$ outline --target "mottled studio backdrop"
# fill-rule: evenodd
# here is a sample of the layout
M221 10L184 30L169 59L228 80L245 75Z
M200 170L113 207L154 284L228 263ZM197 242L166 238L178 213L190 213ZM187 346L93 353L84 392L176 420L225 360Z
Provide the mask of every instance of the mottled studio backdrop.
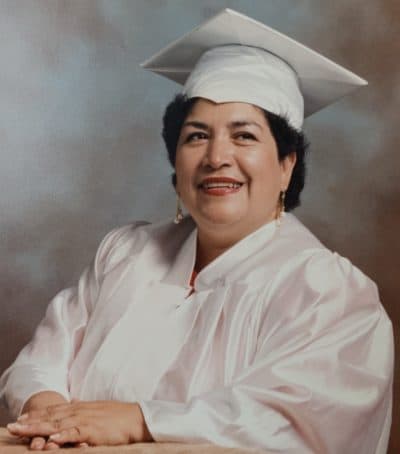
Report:
M298 216L331 248L348 257L379 284L382 300L398 332L400 320L398 301L400 274L400 134L400 0L239 0L235 1L163 0L0 0L0 372L7 367L30 336L43 315L49 299L60 289L72 283L90 260L102 236L112 227L137 219L155 220L174 215L174 195L169 183L170 173L160 136L161 117L164 107L179 88L173 83L141 70L139 63L170 41L225 7L231 7L273 26L334 59L369 80L370 85L306 121L306 131L312 144L308 182ZM400 452L400 407L395 404L391 453ZM0 423L8 420L3 410Z

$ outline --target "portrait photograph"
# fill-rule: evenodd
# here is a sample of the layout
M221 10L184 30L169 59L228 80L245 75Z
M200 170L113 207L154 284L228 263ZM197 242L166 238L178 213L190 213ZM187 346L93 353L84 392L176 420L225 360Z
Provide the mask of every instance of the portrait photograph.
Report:
M400 224L400 39L400 4L398 0L303 0L0 0L0 188L0 452L55 450L130 449L134 452L171 454L180 452L235 453L397 454L400 450L399 360Z

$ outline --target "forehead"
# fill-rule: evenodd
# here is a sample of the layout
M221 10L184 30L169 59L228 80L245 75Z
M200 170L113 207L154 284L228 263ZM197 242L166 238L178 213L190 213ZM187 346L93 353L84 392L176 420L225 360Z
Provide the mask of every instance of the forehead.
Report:
M237 102L217 103L200 97L193 106L186 119L187 120L197 120L205 123L216 122L226 122L224 121L235 122L256 121L267 126L267 121L263 112L259 107L243 102Z

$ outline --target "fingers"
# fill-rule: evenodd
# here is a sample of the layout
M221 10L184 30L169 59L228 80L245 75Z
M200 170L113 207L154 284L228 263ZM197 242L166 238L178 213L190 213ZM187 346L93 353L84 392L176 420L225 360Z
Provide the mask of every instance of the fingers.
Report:
M52 441L48 441L43 437L33 437L30 443L30 449L33 450L39 451L44 450L53 450L61 448L58 444Z
M61 445L56 443L56 442L50 440L46 440L46 438L42 437L35 437L31 440L30 445L30 450L38 451L45 450L55 450L60 449ZM85 442L81 442L83 443L78 443L77 442L76 447L81 448L88 448L89 444Z
M58 444L54 442L48 441L45 446L44 449L45 450L53 450L60 449L60 445L58 445Z
M53 441L59 444L70 443L78 443L82 444L88 441L86 432L84 427L71 427L73 428L66 429L58 433L53 434L49 437L49 441Z
M71 402L48 406L41 409L32 410L23 414L16 419L18 423L24 424L28 421L43 420L61 419L73 416L78 413L85 414L89 416L99 409L102 409L108 401L85 402L74 398Z
M79 432L74 428L79 426L81 417L75 412L82 413L87 413L87 408L81 409L79 403L73 405L69 404L64 404L52 406L39 410L31 411L19 417L16 423L10 424L7 427L10 433L18 436L32 438L32 449L38 450L47 449L57 449L58 445L66 442L86 442L79 438ZM55 440L50 440L43 447L43 439L51 435L63 433L63 435L57 443L57 448ZM36 441L33 443L33 438ZM69 432L64 432L70 430Z
M82 401L62 405L52 406L39 411L31 411L19 418L17 423L8 425L8 430L14 435L32 438L48 438L45 447L41 441L38 449L46 450L55 449L66 444L72 444L76 446L86 446L81 443L86 443L93 446L101 444L108 445L126 444L135 441L151 441L151 436L147 437L143 427L143 418L139 405L121 402L107 401L86 402Z
M45 447L46 443L46 439L42 437L33 437L30 443L30 449L33 450L41 450Z
M73 409L70 403L48 406L42 409L38 410L32 410L28 412L23 414L17 418L17 422L23 424L28 421L40 419L41 420L45 419L48 420L55 418L61 418L66 416L72 413Z
M48 436L60 430L59 423L54 424L47 422L37 423L24 425L17 423L7 425L7 428L12 435L22 436L27 437L37 437L35 436L43 437Z
M37 419L28 419L23 424L18 422L6 425L8 430L12 435L27 437L46 437L59 432L78 426L79 422L77 417L68 417L64 419L43 420Z

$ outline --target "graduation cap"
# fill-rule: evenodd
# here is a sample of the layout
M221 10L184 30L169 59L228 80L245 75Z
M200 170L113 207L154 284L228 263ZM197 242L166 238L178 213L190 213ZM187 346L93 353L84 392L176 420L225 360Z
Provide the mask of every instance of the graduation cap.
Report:
M368 83L355 74L289 37L249 17L230 9L225 9L169 45L143 63L142 67L184 85L182 92L190 98L201 97L217 102L248 102L286 118L293 127L301 129L304 118L316 112L358 88Z

